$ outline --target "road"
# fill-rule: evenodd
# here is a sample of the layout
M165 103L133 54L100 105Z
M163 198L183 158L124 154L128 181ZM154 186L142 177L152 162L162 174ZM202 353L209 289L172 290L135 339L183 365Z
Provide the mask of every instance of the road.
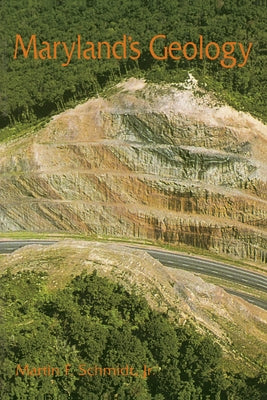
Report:
M263 292L267 293L267 277L258 273L246 270L233 266L210 260L202 259L197 257L179 254L166 251L138 247L134 246L136 248L147 251L152 257L160 261L164 265L169 267L182 269L223 279L253 288ZM21 240L17 241L0 241L0 253L11 253L17 249L30 244L36 244L47 245L55 243L55 241L41 240ZM236 295L257 306L267 310L267 302L256 297L230 289L226 289L227 292Z
M55 242L56 241L42 240L12 240L8 241L6 240L4 241L0 241L0 254L12 253L14 251L18 249L27 245L35 244L44 245L54 244Z
M254 288L267 293L267 277L257 273L248 271L237 267L213 261L190 256L157 250L152 250L150 249L146 251L152 256L160 261L164 266L174 267L195 272L202 273L224 279Z
M154 258L160 261L164 265L169 267L182 269L223 279L253 288L263 292L267 293L267 277L263 275L226 264L220 263L215 261L198 258L198 257L183 255L175 253L151 249L145 250ZM228 293L236 295L259 307L267 310L267 302L248 294L239 292L235 290L224 288Z

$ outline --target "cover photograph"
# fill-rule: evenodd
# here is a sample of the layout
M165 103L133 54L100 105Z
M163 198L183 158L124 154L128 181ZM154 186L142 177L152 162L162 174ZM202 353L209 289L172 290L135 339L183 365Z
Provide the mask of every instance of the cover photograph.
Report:
M265 400L267 396L267 32L267 0L3 0L0 5L0 384L0 399L8 400Z

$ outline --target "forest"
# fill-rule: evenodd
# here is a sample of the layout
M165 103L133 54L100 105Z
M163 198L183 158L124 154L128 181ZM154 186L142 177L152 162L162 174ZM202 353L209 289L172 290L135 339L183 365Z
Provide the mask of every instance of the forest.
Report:
M172 323L167 315L152 310L144 298L128 292L120 285L98 275L95 270L91 275L85 272L75 277L62 289L50 289L47 283L49 277L44 273L22 271L16 274L7 271L0 279L0 306L1 312L0 329L1 351L5 358L1 361L0 388L1 400L35 400L49 395L51 399L94 400L243 400L265 400L267 386L266 373L261 371L257 377L250 377L228 371L222 365L222 350L209 334L200 334L191 324L179 325ZM144 376L144 365L152 369ZM115 374L113 370L121 369L125 373ZM127 369L132 369L132 373L127 373ZM56 372L52 374L52 367ZM107 372L103 373L105 367Z
M188 71L194 74L200 84L216 92L219 98L240 110L248 111L266 122L267 38L266 26L267 6L266 0L125 0L78 0L74 1L54 0L47 1L35 0L11 0L1 2L0 8L1 24L0 30L1 34L0 49L1 54L0 95L0 129L18 123L36 122L97 94L106 87L125 77L134 75L158 82L178 82L184 79ZM16 35L20 35L27 44L33 34L39 47L43 41L51 42L64 41L69 48L78 36L95 43L106 41L112 45L124 37L140 42L138 52L130 52L126 57L92 59L74 57L65 69L61 64L65 62L66 54L59 50L57 60L33 58L31 49L27 60L19 54L15 60L14 55ZM165 35L167 44L178 40L182 43L192 42L197 43L202 35L207 42L215 42L221 47L226 41L234 41L243 45L246 50L252 44L248 60L242 69L237 67L227 69L210 59L197 57L190 59L183 57L176 59L168 57L164 60L152 58L148 45L151 38L158 34ZM156 47L163 44L157 40Z

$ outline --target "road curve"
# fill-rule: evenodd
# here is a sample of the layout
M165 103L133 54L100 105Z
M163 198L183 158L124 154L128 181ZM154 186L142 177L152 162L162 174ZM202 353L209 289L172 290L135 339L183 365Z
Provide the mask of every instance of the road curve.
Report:
M132 245L128 247L133 247L145 251L164 265L169 267L181 269L216 277L250 287L258 290L267 293L267 277L263 275L226 264L210 260L203 259L198 257L179 254L168 251L165 251ZM56 241L46 240L6 240L4 241L0 241L0 253L11 253L16 250L27 245L33 244L48 245L56 243ZM250 295L230 289L224 289L228 292L240 297L253 304L259 307L267 310L267 302Z
M208 260L192 256L183 255L175 253L151 249L146 250L151 256L159 260L163 265L167 266L196 272L218 277L247 286L254 288L267 293L267 277L263 275L226 264L210 260Z
M210 260L202 259L197 257L178 254L167 251L156 250L152 249L146 249L147 253L164 265L169 267L182 269L206 275L212 276L233 282L256 289L263 292L267 292L267 277L258 273L249 271L233 266ZM267 302L251 295L227 288L223 288L229 293L238 296L255 305L266 310L267 310Z

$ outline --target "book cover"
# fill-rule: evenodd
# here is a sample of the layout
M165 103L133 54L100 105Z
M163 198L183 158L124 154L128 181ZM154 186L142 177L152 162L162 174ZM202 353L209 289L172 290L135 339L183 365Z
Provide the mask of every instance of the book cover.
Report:
M267 252L266 221L267 132L266 123L266 27L267 5L266 0L154 1L87 0L63 1L14 0L1 2L0 149L0 279L1 400L62 400L67 399L88 400L264 400L266 395Z

